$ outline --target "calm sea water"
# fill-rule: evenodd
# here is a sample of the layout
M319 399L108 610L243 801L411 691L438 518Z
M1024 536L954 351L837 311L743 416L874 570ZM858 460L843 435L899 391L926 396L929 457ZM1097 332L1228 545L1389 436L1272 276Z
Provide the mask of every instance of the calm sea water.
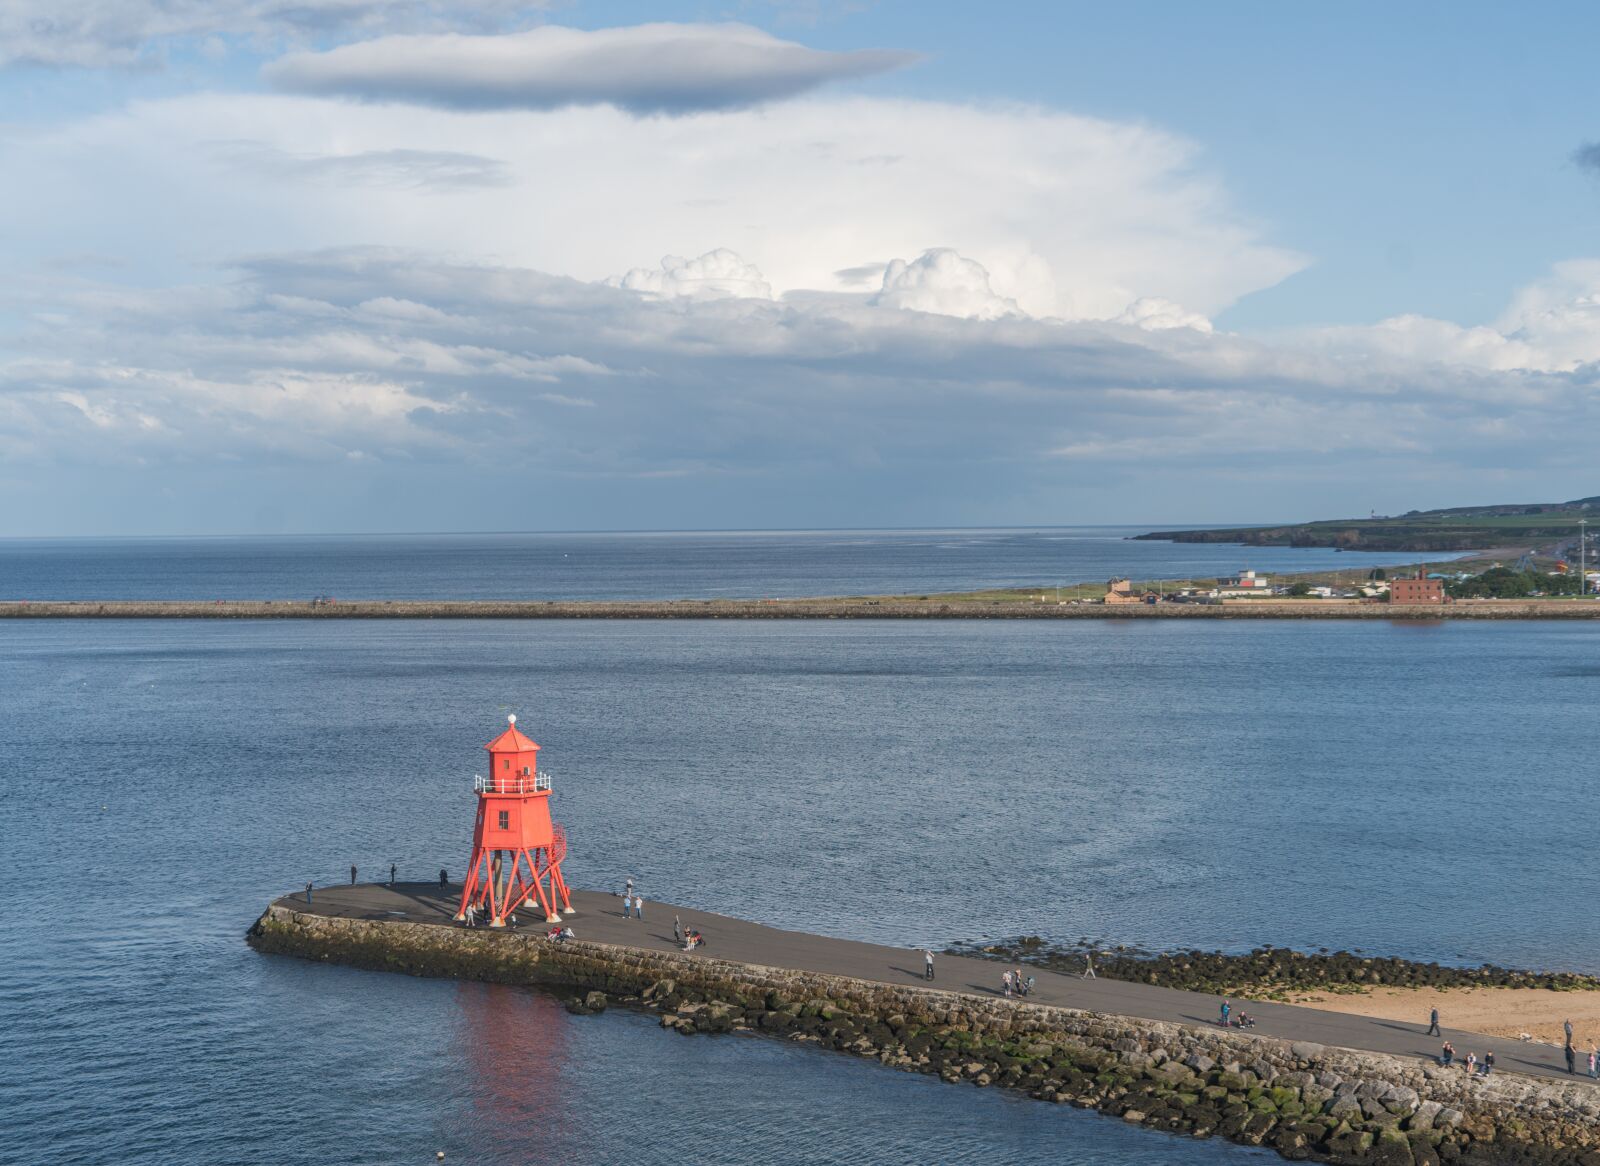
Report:
M607 889L632 874L649 895L795 926L908 945L1021 932L1232 949L1265 942L1600 971L1591 900L1595 779L1585 731L1600 682L1600 628L1567 624L1353 624L479 623L178 624L0 623L0 1033L0 1161L31 1163L425 1163L442 1147L452 1163L913 1162L1232 1163L1259 1156L1239 1148L1169 1139L1074 1111L946 1086L812 1050L754 1039L682 1039L625 1014L574 1020L538 993L370 974L254 955L241 936L266 901L287 889L399 864L403 878L464 863L480 748L512 711L542 746L573 847L568 869L577 884Z
M1340 569L1363 575L1373 563L1418 562L1420 557L1388 554L1379 557L1321 549L1266 548L1128 541L1150 526L1040 529L627 534L536 534L178 539L0 539L0 599L308 599L317 594L349 599L616 599L767 597L954 591L1001 586L1045 586L1128 575L1141 579L1211 577L1249 567L1267 571Z

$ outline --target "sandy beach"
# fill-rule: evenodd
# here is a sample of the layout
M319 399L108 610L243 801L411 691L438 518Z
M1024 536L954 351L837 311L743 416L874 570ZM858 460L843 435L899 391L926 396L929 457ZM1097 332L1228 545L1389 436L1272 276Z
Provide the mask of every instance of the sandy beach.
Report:
M1430 1009L1438 1007L1443 1027L1514 1038L1529 1036L1533 1040L1556 1045L1563 1044L1563 1022L1569 1018L1574 1026L1574 1044L1584 1053L1600 1039L1600 991L1559 991L1535 988L1464 988L1442 989L1377 988L1358 995L1308 993L1293 1000L1324 1010L1413 1023L1425 1030Z

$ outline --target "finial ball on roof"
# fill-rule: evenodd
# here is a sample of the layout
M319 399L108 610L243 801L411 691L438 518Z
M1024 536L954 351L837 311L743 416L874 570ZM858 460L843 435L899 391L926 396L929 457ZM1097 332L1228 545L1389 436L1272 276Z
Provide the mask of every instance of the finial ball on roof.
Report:
M516 718L515 714L509 714L508 717L508 723L514 726L516 722Z

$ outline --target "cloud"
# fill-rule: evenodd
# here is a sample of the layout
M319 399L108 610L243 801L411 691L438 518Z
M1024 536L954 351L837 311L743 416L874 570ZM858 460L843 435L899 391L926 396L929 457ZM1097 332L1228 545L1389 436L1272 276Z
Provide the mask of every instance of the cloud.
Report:
M226 164L255 169L268 176L341 186L349 185L417 190L438 190L509 185L511 181L506 164L500 159L457 151L400 149L376 150L337 154L293 154L259 142L218 142L214 148L216 156Z
M550 110L573 106L609 105L635 113L673 113L744 108L799 95L830 81L861 78L904 66L915 59L914 53L876 50L841 52L815 50L743 24L658 24L591 30L551 26L491 36L443 35L390 36L318 52L294 53L264 67L263 78L282 91L471 110Z
M665 298L709 299L735 297L772 299L772 289L759 270L733 251L719 248L692 260L674 256L665 257L657 269L634 268L621 277L607 281L610 285Z
M15 289L0 307L25 321L0 369L0 454L40 482L140 466L186 467L222 493L239 465L292 472L340 493L339 473L382 474L389 466L507 524L524 474L592 483L579 493L614 499L602 516L552 493L543 523L604 522L691 496L704 523L737 524L759 500L781 507L845 481L933 505L959 488L970 520L999 521L1020 498L1124 488L1136 484L1192 491L1197 481L1235 506L1269 478L1312 507L1317 476L1379 475L1397 483L1421 466L1437 480L1468 482L1481 473L1562 472L1565 437L1584 428L1596 382L1594 366L1556 372L1440 364L1430 351L1399 353L1386 326L1326 343L1264 343L1187 326L1151 330L1111 320L1074 322L905 308L860 295L787 298L643 295L624 287L386 248L350 248L250 259L227 287L127 288L50 275ZM903 266L909 291L946 308L983 290L968 260L936 252ZM406 525L385 496L367 503L382 525ZM1252 469L1233 494L1218 457ZM862 513L863 522L900 515L887 500Z
M929 249L910 263L897 259L891 261L884 270L881 288L871 301L878 306L987 320L1021 313L1015 301L995 294L991 287L988 271L979 263L962 257L951 248Z
M244 253L314 250L356 242L447 252L600 281L662 254L699 255L724 246L757 268L776 296L799 290L859 292L882 288L882 264L893 255L911 261L934 242L982 263L994 294L1033 316L1111 319L1140 297L1159 297L1212 317L1242 296L1270 286L1306 263L1239 217L1188 141L1142 126L1021 107L980 108L939 102L812 96L756 110L641 119L607 108L477 114L261 94L206 95L134 103L125 109L0 137L0 171L29 174L29 183L0 184L0 218L31 224L25 255L102 254L181 279L178 265ZM898 161L863 168L856 161L888 150ZM19 243L0 241L0 258L15 261Z
M1600 174L1600 142L1585 143L1573 153L1573 162L1581 168L1594 171Z
M1161 297L1141 297L1128 306L1122 313L1115 318L1115 322L1132 325L1150 331L1156 331L1175 328L1186 328L1208 333L1214 329L1211 321L1202 315L1185 310L1181 305Z
M0 8L0 68L21 65L95 68L149 65L169 45L217 38L262 41L437 28L493 29L539 6L536 0L363 0L7 0Z
M1299 342L1311 348L1345 354L1379 355L1409 361L1495 371L1575 372L1600 361L1600 260L1576 260L1557 264L1548 275L1517 290L1500 316L1492 324L1472 326L1410 314L1385 319L1372 327L1311 329L1296 333Z

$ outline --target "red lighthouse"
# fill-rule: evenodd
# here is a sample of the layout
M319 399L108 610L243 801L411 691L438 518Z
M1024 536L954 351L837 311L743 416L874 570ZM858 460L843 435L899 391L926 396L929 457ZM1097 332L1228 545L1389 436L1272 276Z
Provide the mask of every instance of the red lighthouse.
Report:
M552 820L549 806L550 778L537 772L537 744L516 729L513 714L506 731L485 746L490 755L490 776L476 779L477 808L472 857L456 919L463 919L468 905L476 906L496 928L504 925L506 917L532 898L543 909L546 922L561 922L559 911L574 913L560 867L567 849L564 829Z

